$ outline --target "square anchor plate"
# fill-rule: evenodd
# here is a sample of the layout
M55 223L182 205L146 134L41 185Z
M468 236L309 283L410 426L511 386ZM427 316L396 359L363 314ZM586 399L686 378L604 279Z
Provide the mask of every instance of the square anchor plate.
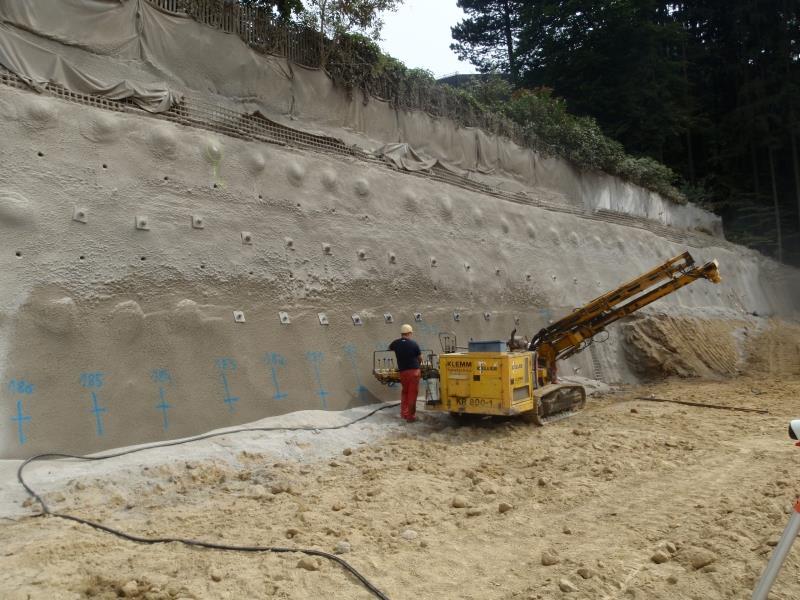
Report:
M135 216L135 226L137 230L142 230L146 231L150 229L148 216Z
M384 313L384 320L386 324L392 324L394 321L393 317L391 313Z
M204 229L204 218L199 215L191 215L191 222L192 228L199 229Z
M243 231L242 230L241 235L242 244L247 245L252 245L253 241L252 240L252 236L251 232Z
M420 322L423 320L423 316L422 313L418 312L415 312L414 315L414 321L416 322Z
M488 321L491 319L491 313L489 312L484 312L483 315L485 320Z
M290 324L291 322L290 316L289 316L288 312L281 311L280 313L279 311L279 319L282 325L283 324Z
M242 323L246 322L244 312L242 311L233 311L233 313L234 321L238 323Z
M454 321L459 322L461 317L460 312L456 311L453 312L453 317Z
M329 325L329 321L327 315L324 313L318 313L318 317L320 325L326 326Z
M353 324L357 326L363 325L362 317L358 314L353 314L352 317Z
M87 217L88 212L85 208L77 206L73 208L73 213L72 220L85 224L89 221Z

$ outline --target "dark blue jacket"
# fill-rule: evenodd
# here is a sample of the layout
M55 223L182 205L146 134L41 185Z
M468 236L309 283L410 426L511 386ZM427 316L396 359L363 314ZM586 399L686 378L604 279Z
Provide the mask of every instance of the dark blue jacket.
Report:
M390 343L389 350L394 351L397 359L398 370L400 371L416 369L420 369L420 363L421 351L419 345L411 339L405 338L399 338Z

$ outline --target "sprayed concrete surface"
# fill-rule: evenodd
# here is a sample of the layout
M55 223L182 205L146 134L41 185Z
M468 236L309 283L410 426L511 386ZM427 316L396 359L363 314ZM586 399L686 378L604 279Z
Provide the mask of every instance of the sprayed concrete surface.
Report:
M0 176L0 226L3 231L2 270L9 283L0 288L0 372L3 382L0 417L0 456L19 457L53 449L78 453L190 434L300 409L339 409L395 397L371 379L372 353L396 337L398 325L422 314L416 333L424 348L438 350L438 332L454 331L463 339L505 339L513 328L530 335L552 319L686 249L650 232L513 203L355 162L222 137L144 117L113 114L19 91L5 90L0 106L5 139L0 158L7 167ZM792 319L799 295L797 273L749 251L728 246L692 250L697 260L719 259L724 281L716 287L703 280L661 301L653 308L679 316L756 322L765 315ZM613 381L634 380L614 327L610 341L573 359L563 370ZM234 311L242 311L245 323L234 322ZM290 323L281 324L280 311L288 312ZM320 325L319 313L326 313L329 325Z
M581 173L560 159L543 157L508 140L443 119L346 94L327 75L254 53L236 37L159 10L144 1L59 5L33 0L23 5L1 1L3 42L19 49L33 44L101 83L159 84L173 103L183 94L243 116L257 110L302 131L322 131L371 150L398 140L448 164L469 178L521 194L507 199L426 177L392 170L371 160L243 140L169 122L144 113L120 113L4 86L0 100L1 162L0 176L0 457L16 458L51 450L79 453L182 436L299 410L338 410L396 398L396 391L380 387L372 378L373 352L385 349L403 322L412 322L423 348L439 351L438 332L454 331L460 339L507 339L512 329L528 335L570 310L688 248L699 263L717 257L724 281L718 286L702 280L657 303L644 315L655 319L611 327L609 339L564 364L561 371L611 382L634 381L652 371L702 375L734 373L750 337L774 323L798 320L799 273L722 239L718 218L696 207L672 205L651 193L603 174ZM676 357L676 345L691 338L696 360ZM657 229L633 226L623 218L644 217ZM616 221L597 209L615 210ZM215 128L213 110L204 126ZM778 325L777 340L790 326ZM549 203L525 204L540 197Z
M748 598L779 536L799 487L796 477L800 455L786 435L786 421L796 415L800 380L781 372L779 380L758 375L721 382L675 380L592 398L587 408L575 417L539 429L514 420L460 424L446 416L425 415L416 425L400 425L396 407L338 432L248 433L91 464L46 462L31 469L27 480L44 493L52 509L92 519L142 536L181 536L228 544L252 544L337 551L393 600L451 598L480 600L638 598L656 599L735 600ZM321 560L301 561L302 555L248 555L192 549L175 544L141 546L56 518L29 518L38 508L16 496L3 504L0 525L0 596L13 600L98 598L201 599L273 597L287 599L372 597L336 564ZM259 424L334 425L363 413L361 407L344 413L320 412L272 418ZM793 551L770 596L776 600L796 599L800 562ZM635 400L648 396L770 410L769 416Z

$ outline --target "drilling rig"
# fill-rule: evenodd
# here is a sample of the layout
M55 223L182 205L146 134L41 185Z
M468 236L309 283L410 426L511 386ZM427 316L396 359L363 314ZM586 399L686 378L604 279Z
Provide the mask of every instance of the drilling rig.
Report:
M515 336L516 329L508 341L470 342L466 352L458 349L453 334L440 334L442 352L441 356L427 355L422 372L423 379L438 380L439 392L426 399L427 410L444 411L456 415L525 415L540 425L571 414L586 405L586 393L583 386L558 382L557 363L588 348L597 336L613 323L699 279L720 283L720 276L716 259L698 267L689 252L684 252L630 281L576 309L561 319L541 329L530 341ZM384 384L399 379L399 375L391 370L373 368L374 375Z

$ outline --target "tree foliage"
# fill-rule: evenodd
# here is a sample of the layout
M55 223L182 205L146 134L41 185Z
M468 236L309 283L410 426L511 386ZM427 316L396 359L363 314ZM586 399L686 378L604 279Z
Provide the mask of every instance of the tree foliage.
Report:
M304 8L301 0L238 0L244 6L252 6L265 9L281 20L288 21L294 16L298 16L303 13Z
M555 142L551 125L539 125L541 138L563 149L573 161L605 165L606 169L658 189L677 172L685 195L722 214L728 236L800 264L800 0L753 0L665 2L654 0L532 0L515 6L514 70L501 58L507 51L497 19L499 2L468 2L467 18L453 30L458 52L482 70L497 69L515 83L518 90L553 90L548 98L563 98L563 107L545 107L543 94L526 92L508 106L515 119L552 119L566 127ZM619 142L634 156L615 161L618 152L597 137L597 129ZM569 118L569 113L592 118L592 122Z
M508 74L514 83L518 80L519 73L516 55L516 43L520 36L520 20L522 9L527 3L519 0L458 0L457 5L464 10L467 18L451 28L454 42L450 47L460 59L472 62L482 73L501 72Z
M374 40L378 39L383 23L381 16L385 11L394 11L404 0L305 0L305 9L302 15L303 22L316 30L319 34L321 39L335 41L341 36L349 34L358 34Z

